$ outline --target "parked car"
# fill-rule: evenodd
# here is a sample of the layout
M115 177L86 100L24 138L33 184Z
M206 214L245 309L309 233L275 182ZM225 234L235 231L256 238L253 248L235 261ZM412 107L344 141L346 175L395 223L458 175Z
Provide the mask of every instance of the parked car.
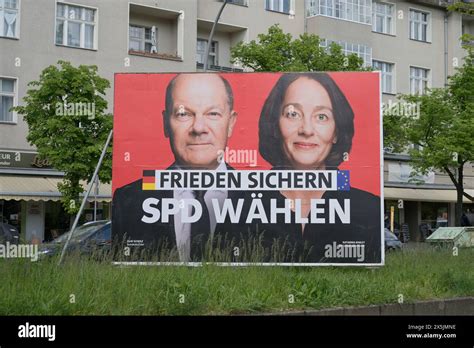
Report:
M5 222L0 222L0 244L6 244L7 241L11 244L19 244L19 240L20 236L19 232L17 228Z
M75 253L92 257L99 257L108 253L111 248L111 222L106 220L101 220L87 223L76 228L69 242L66 252L69 253ZM67 232L49 243L39 245L39 254L40 258L43 258L61 253L63 247L66 242L70 232Z
M402 248L402 243L395 234L390 231L389 229L385 228L385 233L384 231L385 239L385 249L386 251L397 250L401 250Z

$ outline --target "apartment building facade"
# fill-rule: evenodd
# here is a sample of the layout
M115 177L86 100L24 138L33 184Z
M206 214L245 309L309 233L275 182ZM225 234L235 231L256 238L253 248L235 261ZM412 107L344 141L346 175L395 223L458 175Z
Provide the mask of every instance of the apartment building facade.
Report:
M39 161L33 148L26 140L28 129L21 116L9 111L11 106L21 104L29 82L37 79L43 69L61 59L75 64L98 65L99 74L113 82L115 72L185 72L202 70L209 32L223 1L216 0L0 0L0 217L13 225L17 225L27 239L49 240L68 227L69 221L59 203L60 195L55 186L63 174L53 169L47 161ZM422 93L427 87L443 87L447 78L462 61L463 52L459 38L463 33L474 33L474 18L446 11L446 3L441 1L309 0L231 0L222 14L210 50L209 62L211 71L242 71L242 67L230 64L230 49L239 42L256 39L258 34L266 32L271 25L278 23L284 31L296 36L306 32L320 35L325 46L335 41L342 46L345 53L355 53L364 59L365 64L382 71L383 102L395 102L397 93ZM427 223L433 226L454 223L455 190L448 177L440 173L431 173L423 177L424 185L411 184L409 176L411 169L406 155L392 154L388 150L385 154L385 210L393 210L397 224L408 223L412 239L419 240L419 224ZM100 184L97 195L100 217L110 216L110 185ZM465 185L474 191L474 175L471 167L466 174ZM113 86L106 97L113 111ZM90 205L85 214L93 214Z

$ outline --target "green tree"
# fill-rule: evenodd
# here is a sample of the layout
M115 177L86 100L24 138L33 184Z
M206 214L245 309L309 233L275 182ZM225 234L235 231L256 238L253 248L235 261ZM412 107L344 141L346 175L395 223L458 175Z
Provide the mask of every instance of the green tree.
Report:
M422 95L399 95L400 102L410 105L419 105L419 113L414 118L413 114L394 112L393 108L385 111L384 120L385 145L391 146L394 152L408 150L415 172L422 173L435 169L445 172L450 178L457 190L456 221L460 224L462 210L463 196L474 202L474 197L465 192L464 185L464 169L470 162L474 162L474 50L466 45L467 54L461 67L456 68L455 74L449 78L448 85L444 88L435 88ZM408 144L415 144L413 148L409 148Z
M461 1L457 1L447 7L448 11L457 12L462 14L466 14L472 16L474 16L474 3L470 3Z
M340 46L334 43L330 45L329 49L320 46L321 40L317 35L305 33L294 40L290 33L284 33L282 29L277 25L273 25L268 29L268 33L258 35L258 41L253 40L248 43L241 42L231 49L231 63L238 64L252 69L255 71L272 72L287 71L285 72L312 71L353 71L368 70L363 67L363 59L359 57L355 54L345 55Z
M27 86L32 87L28 90L24 99L24 105L13 109L23 116L29 127L28 141L37 148L40 157L48 159L54 168L65 173L62 182L57 186L62 195L62 202L67 212L72 214L78 212L80 195L84 191L80 181L87 181L91 179L107 137L112 127L112 116L106 113L107 107L107 102L104 98L106 89L110 87L109 81L97 75L97 66L85 66L73 67L69 62L59 61L58 66L53 65L46 68L41 72L39 80L30 82ZM99 175L101 182L111 182L111 147L109 147Z

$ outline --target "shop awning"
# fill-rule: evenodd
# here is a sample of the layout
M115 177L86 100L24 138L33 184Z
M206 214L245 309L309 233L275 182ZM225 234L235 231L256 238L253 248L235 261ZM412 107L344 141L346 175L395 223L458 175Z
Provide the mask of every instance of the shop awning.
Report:
M61 200L61 195L57 188L57 184L63 179L59 177L28 176L16 175L0 175L0 199L9 200L57 201ZM97 201L104 202L111 202L111 185L100 183L99 186L99 193L97 197ZM90 200L93 200L94 187L91 194ZM87 184L83 183L84 190L87 190Z
M445 202L451 202L455 203L457 199L457 195L456 190L430 189L399 188L391 187L384 187L384 198L396 200L401 199L411 201L422 201ZM474 195L474 190L466 190L467 194ZM464 196L463 202L468 203L473 203Z

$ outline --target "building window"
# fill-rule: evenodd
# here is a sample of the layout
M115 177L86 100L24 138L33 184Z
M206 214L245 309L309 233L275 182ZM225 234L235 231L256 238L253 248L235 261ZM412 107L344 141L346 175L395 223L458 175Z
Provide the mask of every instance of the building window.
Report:
M154 28L138 26L134 25L129 25L129 50L151 53L157 53L156 44L156 35L157 35L156 31L156 27Z
M14 38L18 37L17 31L19 14L18 16L19 10L19 0L0 0L0 36Z
M342 50L345 55L355 54L362 58L364 62L364 66L368 67L372 66L372 51L371 47L360 44L355 44L342 41L325 40L323 39L320 44L323 47L329 48L332 43L336 43L342 47Z
M381 71L382 87L382 93L387 93L394 94L394 64L373 60L373 68L376 70Z
M429 70L427 69L414 67L410 67L410 90L411 94L422 94L426 92L429 85Z
M307 15L309 16L320 15L353 21L366 24L371 24L371 8L372 4L371 0L307 0Z
M410 39L427 42L429 41L429 34L428 30L429 26L429 13L424 12L416 10L410 10Z
M373 31L386 34L394 34L394 30L393 26L394 22L393 18L394 10L394 5L392 4L378 2L374 2L372 11L373 19L372 24L373 22Z
M196 59L197 63L202 64L204 64L206 52L207 44L207 40L201 39L197 39ZM208 66L213 65L217 66L218 64L218 42L216 41L212 41L211 47L209 51Z
M267 10L284 13L286 14L290 14L291 6L290 0L266 0L266 10Z
M13 113L10 109L14 106L15 96L15 80L6 78L0 78L0 122L15 122Z
M306 16L308 17L315 16L319 14L319 0L306 0Z
M440 227L448 227L448 211L449 211L447 203L425 202L421 202L421 224L426 224L431 231L433 231Z
M73 47L92 49L96 49L96 10L89 8L72 5L57 3L56 24L56 44Z

